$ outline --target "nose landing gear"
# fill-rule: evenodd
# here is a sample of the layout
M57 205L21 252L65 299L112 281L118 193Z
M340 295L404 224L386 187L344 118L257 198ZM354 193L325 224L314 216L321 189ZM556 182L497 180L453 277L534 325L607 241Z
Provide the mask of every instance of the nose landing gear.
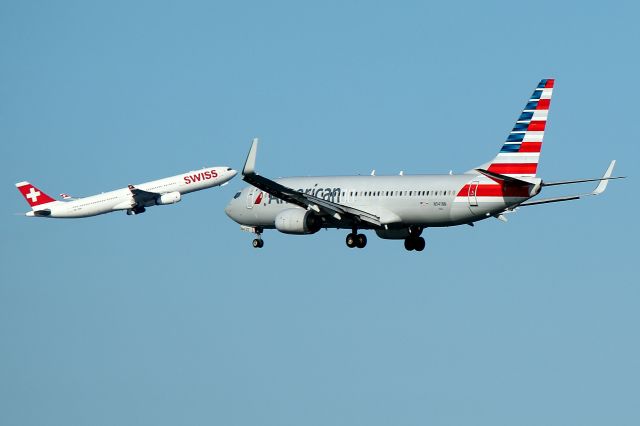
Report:
M261 236L263 229L261 228L255 227L257 228L249 228L243 229L254 233L255 235L256 233L256 237L252 242L253 249L254 248L261 248L264 246L264 242Z

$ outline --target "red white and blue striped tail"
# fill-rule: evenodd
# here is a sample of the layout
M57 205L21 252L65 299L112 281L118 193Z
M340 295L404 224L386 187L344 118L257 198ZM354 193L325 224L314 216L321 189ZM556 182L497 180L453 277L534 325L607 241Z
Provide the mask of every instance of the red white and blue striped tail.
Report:
M542 79L525 106L513 129L510 133L500 151L488 168L488 171L504 175L520 177L535 177L537 171L547 118L554 85L554 79Z

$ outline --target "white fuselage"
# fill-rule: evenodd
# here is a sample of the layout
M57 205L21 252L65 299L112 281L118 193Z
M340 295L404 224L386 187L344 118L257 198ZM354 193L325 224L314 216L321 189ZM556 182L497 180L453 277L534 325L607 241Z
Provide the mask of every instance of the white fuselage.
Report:
M498 213L535 195L523 190L511 191L483 175L475 174L451 175L357 176L313 177L294 177L275 180L281 185L337 203L374 214L379 217L384 229L404 228L413 225L428 227L452 226L481 220ZM275 218L282 210L301 207L286 203L250 185L238 193L225 209L227 215L242 225L269 229L275 227ZM329 228L346 228L344 222L329 219L322 226ZM359 228L371 228L362 224Z
M78 218L94 216L115 211L133 209L136 205L131 191L128 187L70 201L57 201L39 206L38 209L50 209L50 214L43 217L58 218ZM194 171L141 184L135 186L135 188L145 191L161 194L176 193L182 195L223 184L235 176L237 172L227 167L214 167ZM159 202L151 201L139 207L147 207L159 204ZM38 216L32 212L27 212L27 216Z

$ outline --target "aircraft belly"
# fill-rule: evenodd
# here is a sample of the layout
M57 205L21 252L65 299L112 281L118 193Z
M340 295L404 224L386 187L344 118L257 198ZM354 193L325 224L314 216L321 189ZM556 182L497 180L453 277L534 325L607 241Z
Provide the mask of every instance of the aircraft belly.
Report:
M58 218L77 218L90 217L99 214L84 208L78 208L70 209L66 208L64 209L52 210L51 217Z
M409 206L404 206L397 209L396 213L402 218L402 222L406 224L418 224L428 226L441 226L450 222L450 215L451 203L448 201L438 201L424 200L422 201L417 201Z

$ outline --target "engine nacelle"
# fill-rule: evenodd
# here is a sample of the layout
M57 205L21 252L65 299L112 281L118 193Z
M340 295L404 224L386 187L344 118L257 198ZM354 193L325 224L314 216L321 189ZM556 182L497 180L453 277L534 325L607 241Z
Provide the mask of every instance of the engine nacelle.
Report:
M164 194L162 194L156 201L157 205L160 205L173 204L178 202L181 201L181 195L180 193L176 191L177 192L171 192Z
M286 209L278 214L275 219L275 226L278 231L288 234L295 234L299 235L316 233L322 228L322 220L311 211L299 209Z

